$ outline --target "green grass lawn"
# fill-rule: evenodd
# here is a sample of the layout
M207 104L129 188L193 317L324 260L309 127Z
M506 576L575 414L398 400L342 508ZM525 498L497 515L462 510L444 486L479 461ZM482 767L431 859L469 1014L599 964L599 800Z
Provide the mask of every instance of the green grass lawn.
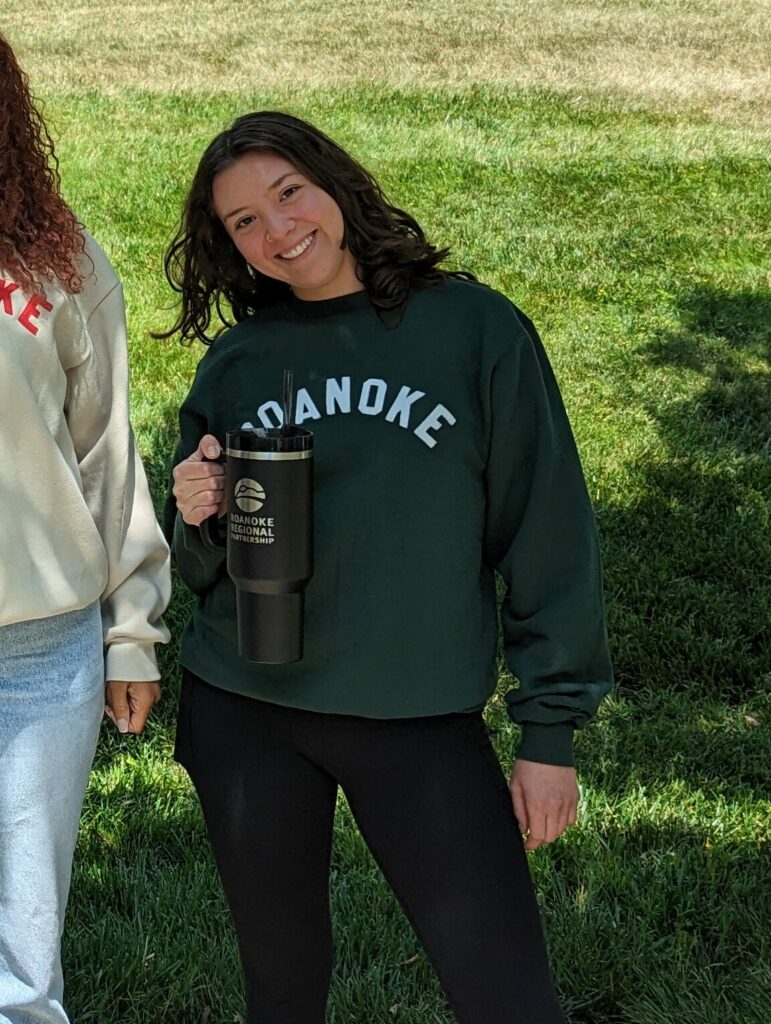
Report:
M761 3L598 0L594 3L513 3L405 4L402 15L340 0L323 6L330 35L319 34L312 4L261 6L207 2L188 24L169 3L123 15L114 5L43 4L50 18L32 23L22 4L12 0L2 26L27 61L56 137L66 195L113 259L124 281L130 318L134 420L155 492L160 501L174 440L176 412L203 349L151 341L148 331L171 320L160 261L200 150L235 114L271 105L313 119L375 171L394 201L416 213L434 241L452 246L456 261L513 298L539 325L564 392L600 525L618 691L576 743L583 794L581 825L531 858L558 984L574 1024L765 1024L771 1004L771 855L771 656L768 630L771 607L771 294L769 274L769 187ZM233 938L192 789L171 756L177 674L174 645L163 653L165 700L142 740L126 740L104 729L80 837L64 952L73 1024L235 1024L243 1004ZM329 1024L450 1024L441 992L401 912L385 886L340 800L332 888L338 955ZM517 741L496 696L487 714L506 767ZM176 638L189 610L189 598L178 587L168 619ZM358 46L348 22L367 13Z

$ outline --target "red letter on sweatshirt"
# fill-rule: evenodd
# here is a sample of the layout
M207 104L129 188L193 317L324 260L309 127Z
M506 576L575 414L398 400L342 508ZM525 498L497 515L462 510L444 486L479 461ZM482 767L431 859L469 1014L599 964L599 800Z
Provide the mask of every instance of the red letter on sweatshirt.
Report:
M40 315L41 309L51 311L53 308L52 304L47 301L43 295L37 294L30 299L19 317L19 323L34 336L38 333L38 327L32 323L32 317L36 318Z
M13 316L13 307L11 299L12 293L18 289L19 285L13 282L0 279L0 302L2 302L4 311L8 316Z

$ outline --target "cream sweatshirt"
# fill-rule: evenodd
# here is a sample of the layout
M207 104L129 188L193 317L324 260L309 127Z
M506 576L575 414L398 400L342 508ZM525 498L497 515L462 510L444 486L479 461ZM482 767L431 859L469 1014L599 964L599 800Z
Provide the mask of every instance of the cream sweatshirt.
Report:
M83 272L90 274L81 293L74 296L58 285L46 285L44 292L26 296L15 282L0 272L0 626L77 610L100 598L106 651L106 679L146 682L158 678L154 644L169 641L161 616L170 598L169 552L157 523L142 463L136 450L129 419L126 326L122 288L106 256L89 235Z

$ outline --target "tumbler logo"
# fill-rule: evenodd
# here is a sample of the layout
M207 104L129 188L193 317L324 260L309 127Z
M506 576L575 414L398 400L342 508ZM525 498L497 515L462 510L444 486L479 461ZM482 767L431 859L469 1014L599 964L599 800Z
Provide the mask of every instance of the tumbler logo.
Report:
M249 513L258 511L263 505L266 499L265 491L261 484L254 480L249 478L243 478L238 481L235 490L235 501L238 507L243 511Z

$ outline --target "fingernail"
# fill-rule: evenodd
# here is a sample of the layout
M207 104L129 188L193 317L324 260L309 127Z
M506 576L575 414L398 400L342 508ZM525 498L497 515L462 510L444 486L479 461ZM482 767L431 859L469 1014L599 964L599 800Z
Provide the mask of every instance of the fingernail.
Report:
M207 447L206 452L207 456L213 458L219 456L220 449L218 445L211 445Z
M117 727L120 733L127 733L128 731L129 724L128 720L122 718L117 720Z

